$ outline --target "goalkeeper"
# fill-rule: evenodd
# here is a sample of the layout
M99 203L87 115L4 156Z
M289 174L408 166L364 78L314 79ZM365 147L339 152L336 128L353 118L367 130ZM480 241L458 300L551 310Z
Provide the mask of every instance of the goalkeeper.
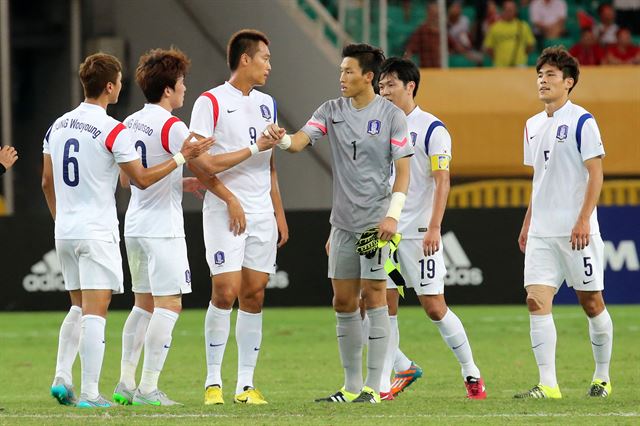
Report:
M384 266L389 254L389 244L377 251L375 256L369 258L356 254L356 241L364 231L376 225L379 229L378 237L386 242L395 235L409 183L410 157L414 153L412 144L408 142L407 122L401 110L375 93L374 88L384 56L381 50L365 44L353 44L344 47L340 69L340 86L343 97L327 101L318 108L304 127L294 135L285 135L283 130L274 124L266 128L273 138L282 139L278 146L290 152L297 152L326 135L332 151L333 187L333 203L330 221L332 226L329 241L329 277L332 281L334 295L333 306L336 313L338 345L345 378L344 387L325 398L318 398L316 402L353 402L380 403L379 391L382 371L390 334L390 326L386 297L386 274ZM367 359L367 378L363 380L362 368L363 336L359 306L361 289L370 323L365 339L369 344ZM395 172L396 179L392 189L389 181L392 164Z

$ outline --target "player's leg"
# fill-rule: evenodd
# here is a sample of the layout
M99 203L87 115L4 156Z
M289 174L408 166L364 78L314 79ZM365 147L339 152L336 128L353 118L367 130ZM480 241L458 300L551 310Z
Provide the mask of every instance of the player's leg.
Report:
M122 339L121 373L119 381L113 393L113 401L123 405L128 405L132 403L136 387L136 381L135 376L145 338L146 333L153 311L154 306L149 279L149 262L148 255L144 250L139 238L125 238L127 253L127 257L132 279L132 290L134 294L135 303L124 324Z
M390 326L389 342L382 373L380 388L380 394L381 400L393 400L391 377L394 365L396 351L400 351L399 344L399 332L397 320L397 315L399 303L399 294L394 283L387 279L387 284L386 297L389 314Z
M72 368L78 352L81 325L82 309L81 290L69 290L71 303L71 307L64 320L60 328L59 335L58 347L55 376L51 388L51 395L58 400L59 403L65 405L73 405L76 401L76 397L72 377Z

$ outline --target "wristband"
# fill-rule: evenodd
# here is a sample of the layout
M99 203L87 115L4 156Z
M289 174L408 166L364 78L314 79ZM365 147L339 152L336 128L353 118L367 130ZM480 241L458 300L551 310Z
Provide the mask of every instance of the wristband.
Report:
M292 141L290 135L286 134L284 135L281 140L277 145L280 149L287 150L292 145Z
M399 221L400 215L404 206L406 198L406 194L401 192L394 192L392 195L388 210L386 216L393 218L397 221Z
M173 156L173 159L176 163L178 167L179 167L186 163L186 161L182 153L180 152L179 152Z
M257 145L258 144L253 144L249 146L250 152L251 152L251 156L255 155L259 153L259 149Z

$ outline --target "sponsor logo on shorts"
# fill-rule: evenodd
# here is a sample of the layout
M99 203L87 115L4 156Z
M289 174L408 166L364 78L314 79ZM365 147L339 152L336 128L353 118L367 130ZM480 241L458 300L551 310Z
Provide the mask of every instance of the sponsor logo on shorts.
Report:
M369 120L367 127L367 133L371 134L372 135L376 135L380 133L381 127L381 121L376 119L374 120Z
M260 104L260 110L263 118L267 120L271 119L271 113L269 107L266 105L262 104L261 106Z
M39 292L62 291L66 291L60 264L56 252L54 248L44 255L42 259L34 264L31 268L30 273L23 278L23 288L28 292Z
M220 266L225 263L225 255L223 251L217 251L214 255L214 261L216 265Z
M472 266L471 262L458 239L452 231L442 235L444 260L447 268L447 273L445 277L445 285L471 285L476 286L483 284L483 274L481 269Z
M192 283L191 282L191 273L189 269L185 270L185 282L188 284Z

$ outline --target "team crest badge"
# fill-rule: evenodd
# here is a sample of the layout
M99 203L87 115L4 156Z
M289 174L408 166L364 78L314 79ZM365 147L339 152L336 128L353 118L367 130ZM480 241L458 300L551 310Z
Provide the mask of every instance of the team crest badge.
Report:
M185 282L188 284L192 283L191 282L191 273L189 269L185 270Z
M367 129L367 133L371 134L372 135L376 135L380 133L381 125L381 124L380 120L371 120L368 122Z
M214 260L215 264L219 266L223 264L225 261L225 255L223 251L217 251L214 255Z
M413 147L414 146L415 146L417 138L417 133L413 132L410 132L411 139Z
M556 138L558 142L564 142L566 139L568 135L568 126L566 125L562 125L558 127L557 131Z
M261 105L260 106L260 110L263 118L267 120L270 120L271 118L271 113L269 107L263 104Z

